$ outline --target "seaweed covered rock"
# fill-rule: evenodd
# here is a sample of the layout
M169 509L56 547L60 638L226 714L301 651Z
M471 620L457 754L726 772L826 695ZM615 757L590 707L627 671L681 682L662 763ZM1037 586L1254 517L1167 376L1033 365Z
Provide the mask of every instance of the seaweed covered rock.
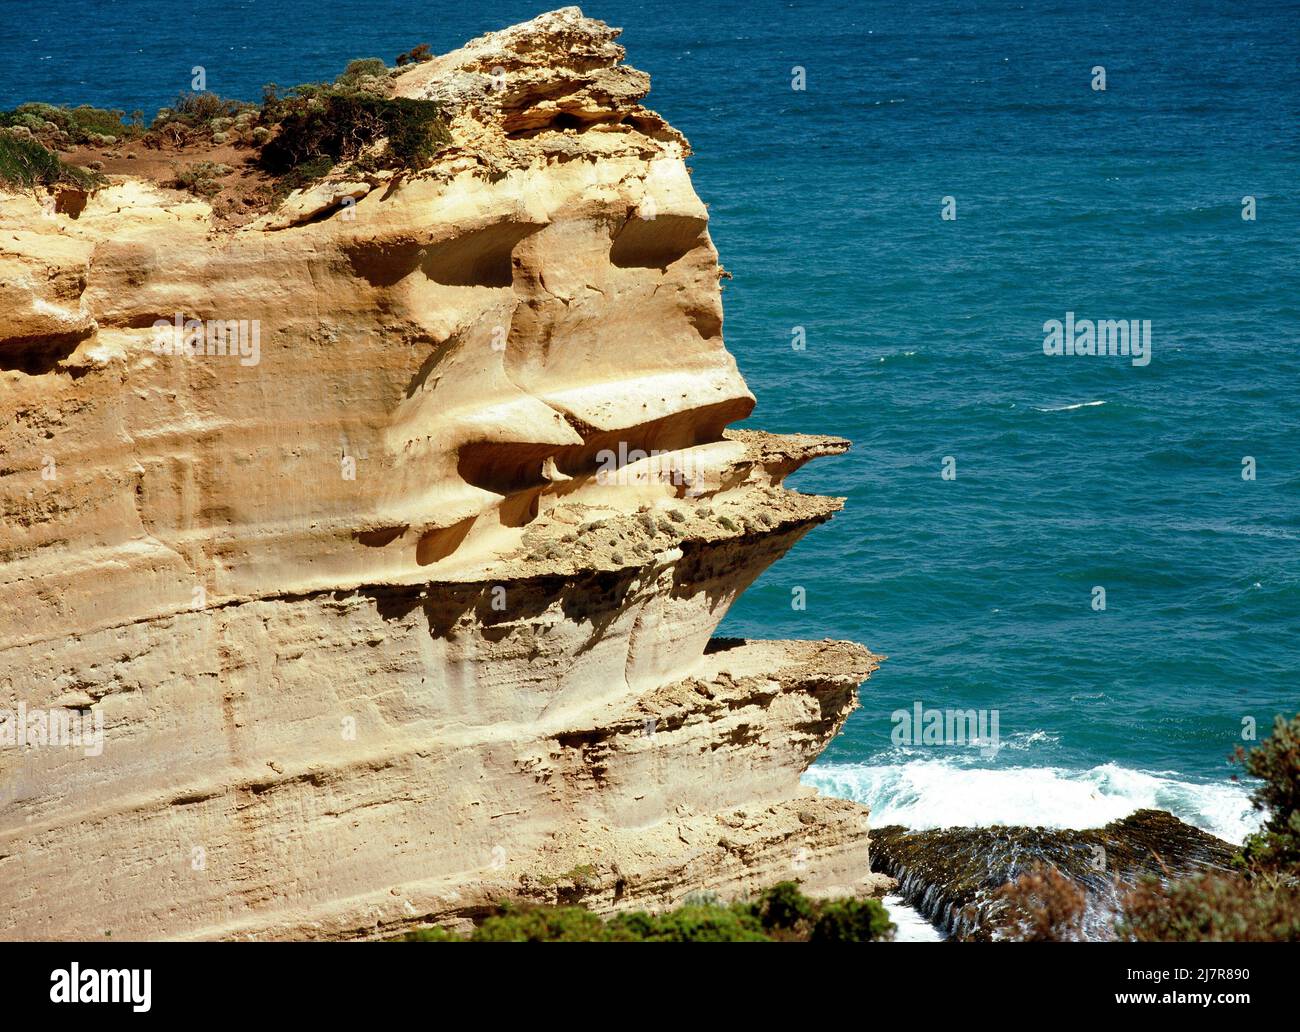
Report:
M1099 829L1073 830L1003 826L913 831L894 825L872 830L872 858L876 868L898 879L903 897L952 937L980 939L996 938L1006 915L1006 903L998 897L998 890L1036 867L1051 866L1084 888L1088 899L1083 928L1090 939L1110 936L1120 893L1146 876L1178 877L1207 869L1227 869L1237 848L1160 810L1143 809Z

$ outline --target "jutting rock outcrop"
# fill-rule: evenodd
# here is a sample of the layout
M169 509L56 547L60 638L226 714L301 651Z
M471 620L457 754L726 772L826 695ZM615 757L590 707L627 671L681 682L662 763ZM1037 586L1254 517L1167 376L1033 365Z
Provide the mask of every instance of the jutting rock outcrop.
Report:
M7 937L367 937L430 921L467 922L503 896L584 902L600 910L667 904L698 888L734 895L794 876L814 890L875 891L884 879L868 874L866 809L799 787L799 776L843 724L877 658L855 643L735 641L711 637L733 598L842 501L794 493L781 481L802 463L847 449L842 439L729 430L755 403L723 343L718 257L685 164L686 140L640 102L650 81L623 63L616 31L570 7L479 39L395 77L397 95L441 101L453 142L420 172L327 179L240 227L220 226L207 202L125 175L72 206L28 194L0 194L0 714L0 887L0 933Z

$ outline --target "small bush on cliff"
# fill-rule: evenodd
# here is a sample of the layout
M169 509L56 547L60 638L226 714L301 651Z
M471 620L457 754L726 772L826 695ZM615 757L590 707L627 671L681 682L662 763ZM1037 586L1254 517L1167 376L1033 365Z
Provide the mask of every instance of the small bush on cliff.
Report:
M1250 877L1239 874L1209 871L1197 877L1166 884L1151 878L1127 894L1124 900L1125 916L1119 927L1120 935L1140 941L1176 942L1201 941L1240 941L1300 942L1300 885L1292 880L1261 874Z
M12 189L30 190L40 186L50 187L60 184L67 184L90 192L104 183L103 177L94 172L65 163L53 152L35 140L0 129L0 184Z
M859 942L891 940L895 929L880 901L851 899L819 903L805 898L794 882L782 882L750 901L727 905L705 901L704 894L693 894L684 905L657 915L639 911L619 914L605 920L583 908L504 903L465 939L439 928L417 930L403 936L397 941L504 941L529 942L580 941L619 942L759 942L778 941Z
M1083 939L1083 922L1086 906L1086 894L1082 887L1053 867L1040 865L1000 888L994 896L1007 906L1001 936L1010 940L1050 942L1077 941Z
M0 127L16 127L26 129L47 147L66 147L76 145L109 145L140 134L139 125L126 125L124 111L95 108L89 105L82 105L72 108L42 103L25 103L10 111L0 112Z
M811 923L815 915L815 909L812 901L802 894L795 881L783 881L766 890L750 907L751 911L766 931L796 931Z
M640 912L617 916L610 921L610 928L625 936L610 941L693 942L755 942L770 941L758 922L745 908L687 904L659 915L651 915Z
M367 78L377 78L385 76L388 70L382 59L376 58L363 58L350 61L343 72L335 79L336 85L348 85L355 84Z
M474 930L471 939L477 942L548 942L609 941L609 936L605 925L598 916L580 907L505 907L502 913L488 918Z
M1238 747L1235 759L1262 782L1250 793L1253 806L1267 815L1259 832L1246 839L1238 866L1245 869L1280 870L1300 875L1300 713L1289 721L1277 716L1272 735L1248 752Z
M411 49L410 51L397 55L395 63L399 67L414 63L419 63L431 60L430 46L426 43L421 43Z
M176 148L206 144L238 144L251 145L257 141L256 132L260 115L258 106L245 102L221 97L211 92L186 92L179 95L172 106L160 109L141 141L150 148Z
M181 168L176 166L174 178L168 185L174 188L187 190L201 197L212 197L220 191L220 179L232 171L230 167L222 164L205 161Z
M439 105L432 101L389 96L389 69L379 57L352 60L334 83L303 84L282 97L274 83L265 88L261 105L222 97L212 92L184 92L169 107L161 108L146 128L143 112L133 112L129 123L122 111L83 106L71 108L33 102L0 113L0 182L13 189L67 182L89 191L103 184L98 158L86 163L92 171L61 162L56 152L76 146L112 147L132 139L153 150L184 152L195 161L177 169L168 183L212 200L214 210L245 213L262 206L273 207L293 190L306 187L343 163L359 174L381 170L411 171L424 167L451 138ZM254 166L237 179L217 173L209 151L214 147L257 148ZM428 46L422 45L405 54L408 61L429 60Z
M880 901L875 899L848 899L840 901L833 901L824 905L813 926L808 941L813 942L842 943L885 941L892 939L896 929Z
M245 111L255 110L253 106L245 102L221 97L214 92L181 92L171 110L172 120L179 120L196 127L217 119L226 118L234 119Z
M262 149L260 165L274 176L287 176L308 167L331 167L337 163L367 158L364 163L377 168L414 169L426 164L449 138L439 105L431 101L385 97L363 90L334 86L300 87L291 98L274 98L274 115L280 119L278 130ZM384 140L383 150L377 154L365 154Z

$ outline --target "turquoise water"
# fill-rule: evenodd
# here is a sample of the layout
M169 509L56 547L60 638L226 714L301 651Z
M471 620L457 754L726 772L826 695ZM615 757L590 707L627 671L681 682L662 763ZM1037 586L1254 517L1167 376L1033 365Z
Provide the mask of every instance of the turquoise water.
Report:
M808 780L873 804L878 818L920 825L1000 820L1084 826L1154 804L1234 838L1246 828L1247 804L1226 760L1246 719L1296 711L1300 597L1299 218L1300 11L1296 5L722 3L690 8L659 2L589 4L586 13L624 26L631 62L654 76L650 103L692 139L694 177L726 268L726 338L759 401L752 425L849 436L855 450L796 475L800 488L847 496L847 510L774 567L732 609L724 634L856 639L891 657L862 690L862 705ZM331 3L294 10L273 2L52 3L0 3L0 106L35 98L154 110L188 87L192 65L205 65L210 89L253 99L268 78L286 84L332 76L353 56L392 56L424 40L437 51L540 12L536 4ZM1118 357L1044 356L1043 324L1070 311L1080 318L1151 320L1153 358L1144 368ZM1001 749L893 745L890 713L923 705L999 711ZM807 350L791 350L792 327L806 327ZM1106 67L1107 90L1090 89L1094 65ZM792 66L806 69L807 90L791 90ZM807 610L790 608L794 586L807 588ZM956 198L957 220L940 219L943 197ZM1256 198L1257 220L1241 219L1243 196ZM1256 459L1257 480L1242 480L1243 457ZM1093 611L1093 587L1106 588L1106 611ZM940 477L944 456L956 459L956 480Z

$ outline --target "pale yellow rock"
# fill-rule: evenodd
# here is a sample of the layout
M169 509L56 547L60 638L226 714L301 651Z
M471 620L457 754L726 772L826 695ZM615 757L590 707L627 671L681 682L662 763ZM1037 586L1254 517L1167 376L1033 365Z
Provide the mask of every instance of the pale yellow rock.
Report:
M12 938L377 936L429 920L464 922L500 895L587 901L600 909L667 904L700 887L740 894L792 875L817 888L868 892L866 809L800 789L799 776L841 726L876 658L845 643L709 643L732 598L841 501L791 493L780 481L803 461L847 448L837 439L726 431L754 402L723 343L718 258L685 165L686 140L639 104L649 78L623 65L615 31L570 7L480 39L394 78L399 94L444 102L454 143L419 175L329 181L293 195L278 212L235 230L220 228L206 204L133 180L116 179L72 218L27 195L0 195L0 713L42 713L104 726L102 747L0 744L0 933ZM190 319L219 330L206 354L171 353Z

